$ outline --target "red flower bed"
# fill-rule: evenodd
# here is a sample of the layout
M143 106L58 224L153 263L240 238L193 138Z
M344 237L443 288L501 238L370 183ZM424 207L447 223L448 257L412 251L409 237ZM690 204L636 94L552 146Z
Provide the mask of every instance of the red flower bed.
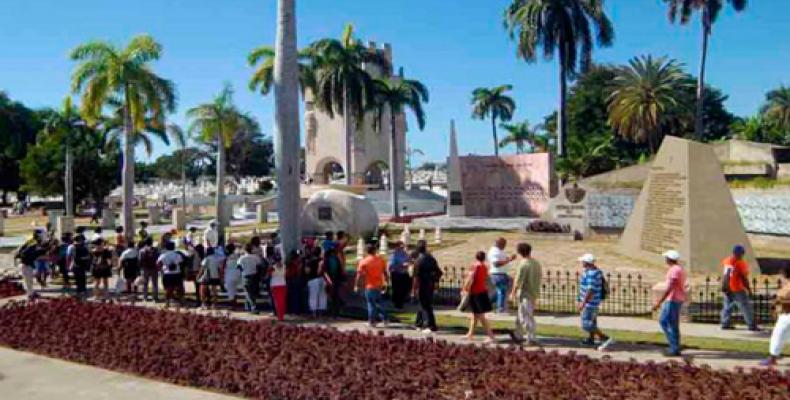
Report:
M687 365L600 361L581 356L457 345L429 340L415 340L263 322L254 322L107 304L81 303L71 300L52 300L29 305L13 304L0 308L0 344L51 356L178 383L256 398L277 399L501 399L520 398L565 399L609 398L626 399L790 399L790 375L768 370L724 372Z
M20 283L6 279L2 279L0 282L0 299L17 296L25 294L24 289Z

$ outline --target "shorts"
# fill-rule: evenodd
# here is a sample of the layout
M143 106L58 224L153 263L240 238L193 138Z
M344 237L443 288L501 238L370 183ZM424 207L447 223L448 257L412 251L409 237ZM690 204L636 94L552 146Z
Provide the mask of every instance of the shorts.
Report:
M38 274L44 274L49 272L49 268L48 264L50 264L45 260L37 260L34 262L35 268L35 272Z
M92 276L94 279L109 278L112 276L112 270L109 268L101 268L99 269L94 269L92 272Z
M474 314L484 314L492 311L493 309L492 304L487 292L475 294L470 294L468 310L469 310Z
M582 329L588 332L592 332L598 329L597 322L598 307L585 306L582 311L581 316L581 321Z
M177 289L183 285L183 278L181 274L163 274L162 278L165 289Z
M140 273L139 268L133 267L124 267L123 270L123 276L127 281L131 281L135 279L139 276Z

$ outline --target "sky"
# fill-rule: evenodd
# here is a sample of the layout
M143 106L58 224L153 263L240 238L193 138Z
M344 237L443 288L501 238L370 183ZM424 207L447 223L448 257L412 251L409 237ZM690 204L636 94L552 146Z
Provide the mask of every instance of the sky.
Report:
M153 65L156 72L177 84L179 107L171 121L184 124L184 112L197 104L211 100L227 81L235 87L237 105L257 118L267 136L273 131L273 99L248 91L247 86L252 70L245 61L250 49L275 42L276 0L0 0L0 89L31 107L57 107L69 92L70 75L75 65L66 56L78 44L97 38L123 45L136 34L150 33L165 47L162 59ZM515 57L515 47L502 26L502 13L510 0L297 0L297 25L299 47L321 38L339 36L345 23L353 23L360 40L392 43L395 67L403 66L407 77L420 80L428 86L432 98L426 106L427 126L420 132L412 121L408 135L410 145L426 153L414 162L442 160L447 156L450 119L456 120L460 153L488 154L493 152L490 122L472 120L470 99L473 88L512 84L517 107L514 120L538 123L558 105L558 74L556 62L541 59L530 65ZM759 109L766 92L783 84L790 85L790 0L758 0L749 2L746 12L738 14L727 8L714 27L709 53L707 80L730 96L726 106L738 116L752 115ZM612 47L594 50L595 62L622 64L638 54L666 55L681 61L695 75L699 65L700 31L697 21L688 26L670 25L663 0L605 0L606 11L614 25L616 37ZM147 161L173 150L159 142L151 159L138 150L138 160Z

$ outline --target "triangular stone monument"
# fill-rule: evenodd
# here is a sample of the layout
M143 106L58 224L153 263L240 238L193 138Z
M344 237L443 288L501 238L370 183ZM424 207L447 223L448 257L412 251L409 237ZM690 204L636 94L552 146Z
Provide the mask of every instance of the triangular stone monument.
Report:
M716 274L721 272L720 261L730 254L734 245L740 244L746 247L746 259L753 271L759 271L753 252L719 162L712 146L671 136L666 136L653 162L648 176L620 241L620 245L625 254L655 261L661 261L661 254L668 249L678 250L682 256L682 262L691 272Z
M453 217L462 216L466 215L462 194L461 171L457 142L456 131L454 120L451 120L450 134L449 139L449 155L447 163L448 167L447 185L448 183L447 210L448 216Z

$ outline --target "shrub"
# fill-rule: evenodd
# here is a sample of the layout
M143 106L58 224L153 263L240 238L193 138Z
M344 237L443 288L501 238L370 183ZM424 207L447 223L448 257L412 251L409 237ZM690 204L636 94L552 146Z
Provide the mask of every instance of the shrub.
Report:
M0 299L18 296L26 293L25 292L24 289L20 283L19 283L6 278L0 280Z

